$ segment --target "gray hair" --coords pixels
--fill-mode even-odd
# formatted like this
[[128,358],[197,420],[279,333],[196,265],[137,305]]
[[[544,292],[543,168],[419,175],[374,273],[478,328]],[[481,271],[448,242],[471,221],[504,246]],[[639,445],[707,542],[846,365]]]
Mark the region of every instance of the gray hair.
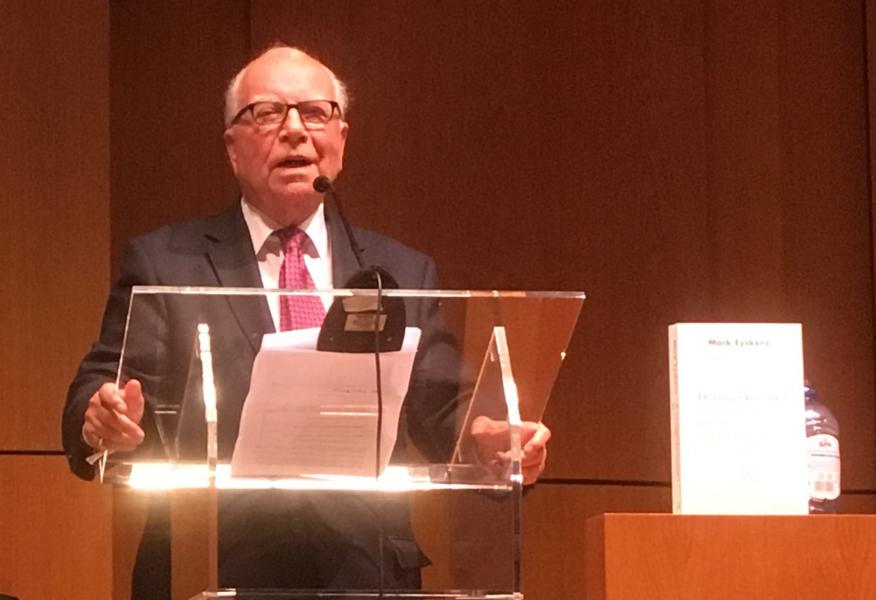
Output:
[[338,103],[342,119],[346,115],[349,107],[350,101],[346,86],[335,74],[334,72],[314,57],[299,48],[280,43],[275,43],[245,65],[229,82],[226,88],[225,94],[224,123],[226,128],[230,126],[232,120],[239,110],[237,96],[241,80],[250,65],[256,60],[274,49],[287,49],[316,62],[324,68],[331,78],[335,94],[335,99]]

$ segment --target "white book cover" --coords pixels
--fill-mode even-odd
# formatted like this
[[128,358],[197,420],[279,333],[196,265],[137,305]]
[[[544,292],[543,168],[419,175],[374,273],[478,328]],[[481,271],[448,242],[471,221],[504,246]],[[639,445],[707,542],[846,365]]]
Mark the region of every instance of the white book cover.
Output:
[[683,514],[808,514],[807,460],[804,410],[802,336],[800,324],[682,323],[669,326],[672,477],[673,512]]

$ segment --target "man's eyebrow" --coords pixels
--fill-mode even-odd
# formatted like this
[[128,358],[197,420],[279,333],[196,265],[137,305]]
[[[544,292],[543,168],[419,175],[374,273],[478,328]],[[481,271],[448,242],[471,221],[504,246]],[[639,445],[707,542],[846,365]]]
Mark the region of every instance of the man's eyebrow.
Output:
[[251,104],[255,102],[268,101],[272,101],[285,102],[276,94],[258,94],[248,99],[250,100],[245,105]]

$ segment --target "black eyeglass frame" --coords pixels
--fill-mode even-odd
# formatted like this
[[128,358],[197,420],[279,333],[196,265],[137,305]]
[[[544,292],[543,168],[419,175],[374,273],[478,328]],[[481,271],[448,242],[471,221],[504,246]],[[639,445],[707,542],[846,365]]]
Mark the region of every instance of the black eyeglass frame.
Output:
[[[229,125],[235,125],[245,113],[249,112],[254,123],[260,127],[275,126],[285,123],[288,118],[289,111],[294,108],[301,115],[297,108],[301,105],[306,105],[318,102],[328,102],[331,106],[331,111],[325,123],[318,124],[315,128],[313,123],[309,123],[301,119],[305,128],[309,130],[315,129],[320,130],[326,126],[334,119],[335,115],[341,117],[341,111],[339,103],[333,100],[321,99],[314,99],[293,103],[287,103],[277,100],[261,100],[253,102],[245,106],[234,116]],[[260,104],[266,104],[283,105],[285,108],[282,118],[275,123],[260,123],[256,120],[254,112],[254,107]]]

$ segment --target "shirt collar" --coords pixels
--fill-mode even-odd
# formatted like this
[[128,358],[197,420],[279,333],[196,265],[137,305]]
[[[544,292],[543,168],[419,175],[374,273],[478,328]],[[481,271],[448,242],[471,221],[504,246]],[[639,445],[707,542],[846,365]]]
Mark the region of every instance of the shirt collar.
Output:
[[[276,236],[272,237],[275,231],[284,228],[242,197],[241,202],[242,213],[250,234],[255,256],[260,256],[269,240],[277,240]],[[315,211],[305,221],[297,226],[307,234],[310,241],[311,250],[315,250],[317,256],[323,258],[328,257],[328,235],[325,221],[324,204],[321,202]]]

